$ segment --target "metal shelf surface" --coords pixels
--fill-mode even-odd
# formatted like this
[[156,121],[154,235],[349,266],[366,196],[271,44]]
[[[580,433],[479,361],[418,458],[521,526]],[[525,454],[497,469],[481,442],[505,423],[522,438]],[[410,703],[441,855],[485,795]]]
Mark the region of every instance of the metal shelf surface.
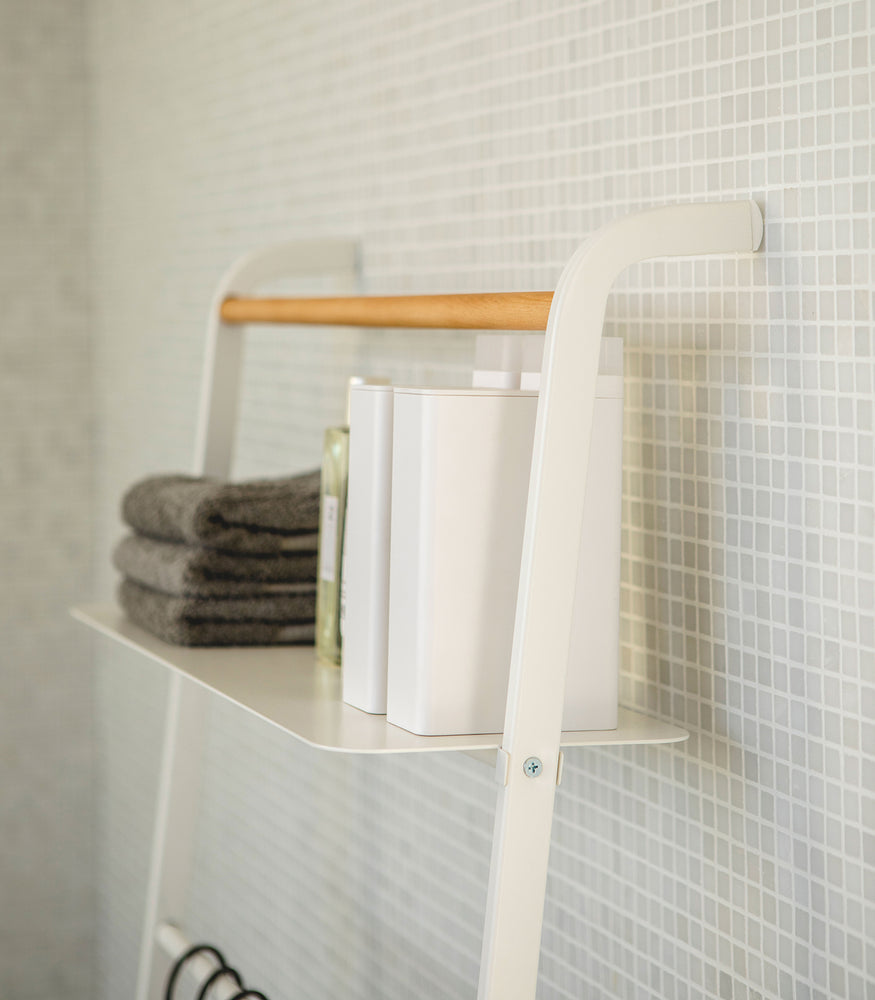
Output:
[[[169,645],[132,623],[115,604],[107,603],[78,606],[70,613],[80,622],[170,668],[271,723],[309,745],[331,751],[358,753],[380,753],[496,750],[502,743],[502,733],[431,737],[418,736],[387,722],[385,716],[368,714],[342,702],[340,669],[319,662],[312,647],[186,647]],[[680,743],[689,736],[685,730],[621,707],[617,730],[562,733],[562,747]]]

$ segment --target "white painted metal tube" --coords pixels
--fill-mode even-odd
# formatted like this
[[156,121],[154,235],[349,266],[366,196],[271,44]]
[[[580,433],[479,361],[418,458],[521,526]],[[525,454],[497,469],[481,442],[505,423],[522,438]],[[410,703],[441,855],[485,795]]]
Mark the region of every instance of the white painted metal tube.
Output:
[[[607,296],[616,277],[634,262],[655,257],[745,253],[758,249],[763,233],[763,218],[755,202],[716,203],[666,207],[617,220],[598,231],[572,256],[558,283],[548,322],[521,567],[503,747],[508,757],[507,781],[499,793],[478,994],[479,1000],[530,1000],[535,996],[556,777],[558,769],[561,719],[600,346]],[[542,765],[539,777],[527,777],[522,764],[534,756]]]
[[174,673],[169,680],[163,749],[155,814],[149,879],[147,888],[135,1000],[158,1000],[160,963],[154,949],[154,929],[164,913],[182,913],[189,879],[197,810],[201,758],[208,693],[197,685]]
[[[209,695],[203,688],[175,674],[169,682],[164,736],[135,1000],[159,1000],[162,964],[155,948],[155,927],[164,915],[183,913],[194,842],[205,717]],[[244,327],[223,324],[218,316],[221,303],[230,294],[250,294],[273,280],[311,275],[328,276],[345,290],[353,288],[358,276],[358,245],[348,240],[297,241],[268,247],[238,259],[224,275],[215,293],[209,321],[195,453],[195,475],[230,476],[239,393]]]
[[[187,939],[180,929],[171,923],[163,922],[156,927],[155,942],[172,964],[195,944]],[[199,984],[204,983],[208,977],[220,967],[214,956],[203,954],[196,954],[185,963],[185,971]],[[228,975],[217,979],[209,989],[209,1000],[229,1000],[239,993],[241,988],[232,977]]]

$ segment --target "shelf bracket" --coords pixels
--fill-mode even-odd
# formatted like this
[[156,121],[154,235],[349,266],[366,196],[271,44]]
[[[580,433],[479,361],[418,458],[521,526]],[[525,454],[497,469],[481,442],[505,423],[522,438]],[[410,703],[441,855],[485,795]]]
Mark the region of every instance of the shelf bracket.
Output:
[[495,781],[502,787],[506,786],[509,774],[510,758],[509,754],[504,749],[500,748],[496,751],[495,764]]
[[[507,783],[499,788],[479,983],[478,1000],[503,1000],[535,997],[556,781],[545,776],[558,776],[561,721],[601,337],[608,294],[615,279],[630,265],[648,258],[749,253],[760,247],[764,223],[759,207],[752,201],[671,206],[629,216],[606,225],[581,245],[560,276],[549,314],[522,556],[503,745],[510,761]],[[533,777],[522,764],[535,755],[544,769]]]

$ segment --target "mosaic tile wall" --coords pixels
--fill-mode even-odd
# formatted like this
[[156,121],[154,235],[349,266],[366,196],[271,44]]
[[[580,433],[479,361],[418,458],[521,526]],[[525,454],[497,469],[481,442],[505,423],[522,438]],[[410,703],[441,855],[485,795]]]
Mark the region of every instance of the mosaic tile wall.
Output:
[[83,1000],[91,994],[93,916],[92,817],[93,770],[91,672],[88,639],[67,615],[66,608],[89,586],[91,491],[88,283],[85,21],[81,3],[0,1],[0,299],[4,305],[0,335],[0,779],[0,995],[11,1000],[48,1000],[51,996]]
[[[273,240],[324,234],[360,240],[364,287],[372,292],[550,288],[577,243],[601,223],[633,210],[675,201],[755,197],[766,213],[765,251],[754,259],[658,262],[631,268],[609,299],[607,332],[626,339],[621,701],[691,730],[683,748],[572,751],[557,798],[538,1000],[875,998],[875,622],[873,588],[873,42],[872,4],[765,0],[670,2],[286,2],[129,5],[93,0],[98,457],[98,591],[111,592],[108,552],[118,533],[117,500],[126,483],[148,471],[190,468],[205,316],[214,282],[237,253]],[[215,705],[209,734],[195,869],[185,923],[193,937],[212,936],[271,998],[474,998],[494,797],[486,771],[468,758],[372,761],[319,756],[226,705]],[[322,427],[339,417],[345,375],[363,369],[413,380],[464,380],[473,354],[469,335],[295,335],[265,332],[252,339],[239,471],[275,473],[317,462]],[[144,884],[164,677],[102,645],[98,652],[103,772],[100,842],[100,997],[130,996]]]

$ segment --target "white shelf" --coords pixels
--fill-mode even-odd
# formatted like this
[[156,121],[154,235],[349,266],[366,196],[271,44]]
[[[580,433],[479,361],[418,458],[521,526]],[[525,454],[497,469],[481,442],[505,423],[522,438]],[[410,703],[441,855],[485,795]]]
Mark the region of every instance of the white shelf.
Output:
[[[74,618],[113,639],[186,676],[312,746],[339,752],[378,753],[491,750],[500,747],[501,734],[422,737],[387,723],[385,716],[370,715],[342,702],[340,669],[319,662],[312,647],[225,647],[195,648],[169,645],[130,622],[120,609],[112,604],[94,604],[72,608]],[[673,743],[688,739],[687,731],[621,707],[617,730],[562,733],[562,747]]]

